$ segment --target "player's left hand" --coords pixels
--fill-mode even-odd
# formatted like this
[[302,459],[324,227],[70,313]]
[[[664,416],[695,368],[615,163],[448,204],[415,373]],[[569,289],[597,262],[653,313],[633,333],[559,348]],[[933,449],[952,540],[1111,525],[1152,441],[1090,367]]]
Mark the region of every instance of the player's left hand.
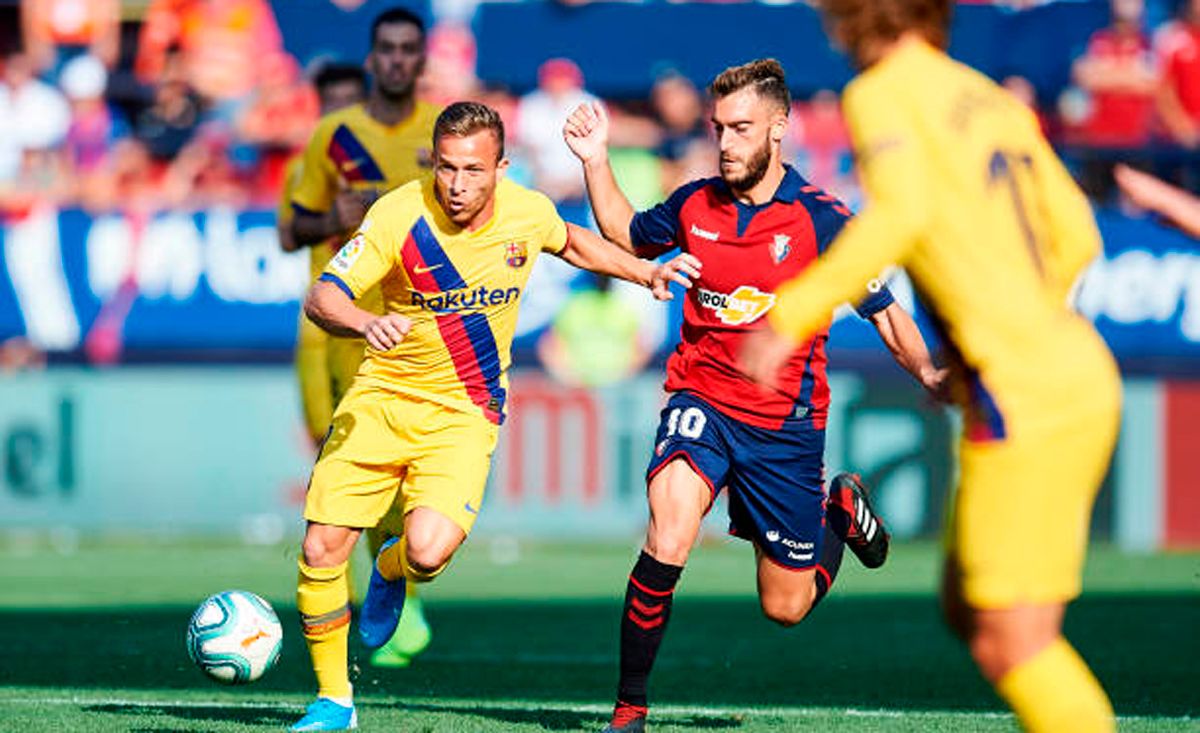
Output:
[[795,351],[796,344],[767,325],[763,328],[749,332],[743,340],[738,359],[741,371],[752,380],[765,388],[777,388],[781,370]]
[[652,273],[649,287],[656,300],[664,301],[673,299],[673,294],[670,290],[670,283],[675,282],[689,289],[692,285],[692,280],[699,277],[702,264],[700,260],[693,255],[686,253],[681,253],[670,260],[657,266]]

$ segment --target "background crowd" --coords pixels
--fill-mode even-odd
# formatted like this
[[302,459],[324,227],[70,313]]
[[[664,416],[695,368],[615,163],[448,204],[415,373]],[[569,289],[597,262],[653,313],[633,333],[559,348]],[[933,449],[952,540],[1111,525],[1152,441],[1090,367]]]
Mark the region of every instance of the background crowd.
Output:
[[[311,79],[323,63],[358,59],[321,57],[298,59],[285,49],[276,10],[267,0],[152,0],[127,4],[112,0],[23,0],[0,5],[0,211],[11,218],[42,204],[82,208],[92,213],[200,209],[216,205],[270,209],[278,198],[284,162],[303,145],[319,114]],[[1097,203],[1132,205],[1117,192],[1112,171],[1115,163],[1127,162],[1194,192],[1200,185],[1200,0],[1112,0],[1110,25],[1095,32],[1075,54],[1069,84],[1048,98],[1021,76],[1004,77],[1003,84],[1037,111],[1049,135]],[[514,175],[553,196],[569,219],[586,216],[581,174],[558,132],[568,109],[593,97],[580,67],[569,58],[549,58],[539,67],[537,88],[522,95],[481,83],[475,75],[476,41],[469,22],[474,5],[447,1],[433,3],[428,66],[421,83],[421,95],[435,103],[474,97],[500,108],[510,132]],[[715,162],[702,89],[673,68],[659,68],[645,98],[604,99],[615,121],[616,167],[636,205],[652,204],[680,182],[711,173]],[[795,101],[788,156],[811,179],[856,204],[859,198],[836,90],[826,88]],[[330,0],[349,12],[363,0]],[[1016,14],[1037,2],[1005,2]]]

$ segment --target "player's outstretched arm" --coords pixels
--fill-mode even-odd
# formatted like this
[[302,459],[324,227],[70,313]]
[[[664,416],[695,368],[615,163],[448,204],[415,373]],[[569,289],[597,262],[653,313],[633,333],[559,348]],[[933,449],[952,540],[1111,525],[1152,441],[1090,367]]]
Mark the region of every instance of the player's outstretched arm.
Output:
[[304,304],[305,315],[324,330],[335,336],[354,338],[360,337],[365,338],[369,345],[376,350],[386,351],[401,343],[411,328],[411,320],[395,313],[381,316],[357,307],[352,300],[342,289],[332,282],[317,280],[308,291]]
[[777,304],[767,315],[768,327],[743,341],[740,357],[742,371],[755,381],[768,386],[776,386],[780,370],[794,348],[817,331],[827,321],[836,306],[861,294],[862,285],[890,265],[902,263],[924,230],[931,215],[926,174],[916,136],[909,121],[895,114],[885,96],[870,97],[870,93],[847,93],[843,101],[859,161],[859,170],[869,202],[861,213],[847,223],[828,250],[798,276],[776,288]]
[[1200,199],[1188,192],[1165,182],[1149,174],[1139,171],[1124,164],[1119,164],[1114,170],[1114,176],[1119,186],[1137,205],[1149,210],[1158,212],[1192,237],[1200,238]]
[[567,223],[568,234],[567,243],[558,256],[575,267],[637,283],[648,288],[658,300],[670,300],[673,296],[669,288],[672,281],[690,289],[693,279],[699,277],[701,262],[692,255],[683,253],[662,264],[638,258],[616,245],[579,226]]
[[588,194],[595,217],[604,236],[628,251],[633,251],[629,230],[635,212],[617,183],[608,158],[609,120],[603,107],[599,102],[581,104],[571,113],[564,126],[563,133],[565,142],[583,165]]
[[939,368],[934,364],[923,336],[909,313],[897,303],[893,302],[885,308],[872,315],[870,319],[885,344],[897,362],[934,396],[940,399],[948,370]]

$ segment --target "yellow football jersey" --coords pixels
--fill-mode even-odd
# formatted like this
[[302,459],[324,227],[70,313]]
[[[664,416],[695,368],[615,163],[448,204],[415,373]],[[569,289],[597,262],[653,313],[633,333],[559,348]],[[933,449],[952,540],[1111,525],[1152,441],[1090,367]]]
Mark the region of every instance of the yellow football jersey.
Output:
[[430,175],[432,168],[432,131],[440,110],[435,106],[418,101],[412,114],[397,125],[387,126],[371,117],[362,103],[335,111],[321,118],[304,152],[301,177],[292,195],[293,206],[300,210],[323,213],[330,210],[337,192],[344,187],[361,192],[372,200],[397,187],[417,178]]
[[1082,268],[1100,252],[1101,242],[1089,205],[1043,137],[1033,113],[989,79],[920,41],[908,42],[855,79],[844,92],[844,106],[868,202],[816,264],[778,290],[779,302],[769,317],[774,328],[797,339],[818,330],[838,303],[857,297],[862,284],[891,262],[905,267],[956,359],[958,397],[965,410],[967,440],[997,440],[1056,418],[1056,410],[1072,410],[1090,387],[1108,394],[1117,375],[1110,353],[1092,326],[1068,308],[1068,291]]
[[412,328],[403,342],[386,353],[369,349],[354,382],[374,385],[465,411],[481,412],[496,424],[502,422],[510,354],[520,299],[539,252],[560,253],[567,243],[567,228],[548,197],[503,179],[496,188],[494,215],[477,231],[462,230],[444,215],[430,181],[412,182],[382,197],[369,211],[358,233],[333,258],[320,279],[335,283],[354,299],[378,283],[381,287],[386,312],[401,314],[413,320]]

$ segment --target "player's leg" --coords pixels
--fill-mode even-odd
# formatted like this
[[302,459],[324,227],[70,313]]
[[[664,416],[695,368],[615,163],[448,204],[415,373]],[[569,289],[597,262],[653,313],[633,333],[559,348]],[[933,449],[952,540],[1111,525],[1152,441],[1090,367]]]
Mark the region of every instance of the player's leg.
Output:
[[410,426],[418,447],[409,463],[401,490],[404,531],[402,536],[385,542],[376,558],[360,624],[364,644],[373,648],[381,645],[396,632],[410,585],[431,582],[443,571],[470,531],[482,502],[492,455],[498,435],[498,427],[480,415],[457,412],[435,404],[418,400],[398,399],[399,418]]
[[[730,533],[755,543],[759,600],[766,617],[788,627],[801,621],[830,590],[840,567],[845,544],[827,516],[823,477],[824,431],[806,420],[793,420],[774,430],[742,425],[733,430],[734,461],[729,482]],[[844,482],[840,475],[834,482],[835,489]]]
[[683,458],[676,458],[663,466],[653,477],[648,490],[650,517],[645,544],[628,578],[620,629],[620,674],[613,718],[606,731],[628,733],[642,730],[648,709],[648,679],[666,630],[672,607],[675,588],[691,549],[697,538],[701,522],[713,499],[713,492],[704,478]]
[[394,500],[397,487],[397,474],[402,471],[402,458],[395,455],[403,437],[395,435],[383,415],[383,401],[373,391],[355,398],[353,391],[339,408],[312,475],[306,500],[305,517],[309,523],[300,559],[297,603],[319,688],[318,699],[296,725],[295,730],[341,730],[356,724],[347,660],[350,617],[348,559],[362,527],[376,525]]
[[648,678],[665,633],[673,601],[675,587],[717,489],[723,485],[728,471],[722,415],[690,395],[675,395],[662,413],[655,450],[647,472],[650,518],[644,547],[629,576],[620,625],[620,674],[613,718],[606,731],[632,733],[643,729],[648,707]]
[[[400,619],[395,632],[385,644],[371,654],[369,661],[372,666],[390,668],[401,668],[409,666],[414,658],[426,649],[432,640],[432,631],[425,617],[423,604],[418,585],[414,584],[407,587]],[[377,527],[365,531],[368,556],[373,563],[386,540],[403,535],[404,520],[402,503],[396,503]]]
[[297,599],[304,635],[307,641],[318,686],[318,697],[330,700],[345,708],[352,707],[352,695],[347,664],[349,626],[351,618],[347,561],[361,530],[348,527],[310,522],[306,529],[299,566]]
[[1061,633],[1065,603],[1078,594],[1092,503],[1110,456],[1116,428],[1115,411],[1091,413],[1054,431],[1016,441],[983,444],[964,442],[962,449],[962,483],[955,497],[943,605],[952,628],[962,636],[981,671],[1015,712],[1027,731],[1111,731],[1114,727],[1111,703],[1091,671]]

